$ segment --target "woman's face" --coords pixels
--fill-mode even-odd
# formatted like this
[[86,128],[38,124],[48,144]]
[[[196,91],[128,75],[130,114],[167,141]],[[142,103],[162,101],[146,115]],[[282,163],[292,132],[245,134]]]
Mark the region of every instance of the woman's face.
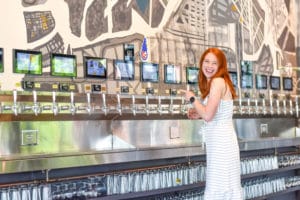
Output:
[[202,71],[206,78],[209,80],[217,73],[219,66],[217,58],[213,53],[208,53],[204,58],[202,65]]

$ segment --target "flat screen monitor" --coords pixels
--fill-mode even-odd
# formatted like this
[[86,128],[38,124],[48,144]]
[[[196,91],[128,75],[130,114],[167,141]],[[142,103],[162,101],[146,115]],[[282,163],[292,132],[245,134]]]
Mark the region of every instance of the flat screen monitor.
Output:
[[26,74],[37,75],[41,75],[42,73],[42,53],[39,51],[26,50],[14,49],[13,52],[13,72],[16,73]]
[[125,44],[123,45],[124,47],[124,60],[128,60],[128,61],[136,59],[134,57],[134,44]]
[[180,84],[181,82],[181,73],[180,66],[178,66],[170,64],[165,64],[164,67],[164,82],[170,84]]
[[102,58],[94,57],[84,56],[84,63],[85,73],[85,77],[90,78],[103,78],[103,79],[107,78],[107,62],[106,58]]
[[159,80],[159,64],[155,63],[143,62],[140,63],[141,81],[144,82],[156,82],[156,84]]
[[186,70],[186,79],[188,84],[194,84],[198,83],[198,78],[199,68],[195,67],[187,67]]
[[291,77],[283,77],[283,90],[288,91],[292,91],[293,89],[293,82]]
[[3,59],[4,55],[3,57],[4,54],[4,52],[3,48],[0,48],[0,73],[4,72],[4,63]]
[[117,80],[134,80],[134,75],[135,71],[134,66],[134,61],[117,60],[117,59],[113,61],[114,69],[114,79]]
[[76,57],[75,55],[61,54],[57,53],[53,53],[52,52],[50,61],[51,65],[51,74],[52,76],[69,77],[76,77],[77,75],[77,70]]
[[256,80],[256,89],[267,89],[267,76],[265,75],[256,74],[255,78]]
[[276,76],[270,76],[270,88],[273,90],[280,90],[280,77]]
[[229,72],[230,77],[234,87],[237,88],[238,87],[238,83],[237,72]]
[[253,78],[252,74],[242,74],[241,77],[241,88],[253,88]]
[[252,61],[248,61],[244,60],[245,61],[241,61],[241,73],[253,73],[253,63]]

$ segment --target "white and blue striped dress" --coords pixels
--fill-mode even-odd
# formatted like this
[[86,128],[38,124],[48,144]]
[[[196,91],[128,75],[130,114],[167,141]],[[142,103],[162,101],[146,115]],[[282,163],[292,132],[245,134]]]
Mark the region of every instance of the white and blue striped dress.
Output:
[[239,148],[236,133],[233,126],[232,116],[233,112],[233,100],[221,100],[216,113],[212,121],[206,122],[203,130],[205,135],[207,168],[206,175],[206,184],[204,198],[206,200],[242,200],[242,192],[240,172],[240,159]]

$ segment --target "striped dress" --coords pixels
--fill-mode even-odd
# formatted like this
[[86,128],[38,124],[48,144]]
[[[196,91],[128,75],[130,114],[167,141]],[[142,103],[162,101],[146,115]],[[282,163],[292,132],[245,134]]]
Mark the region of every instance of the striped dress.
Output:
[[206,200],[242,200],[242,192],[240,172],[240,159],[238,143],[232,120],[233,108],[233,100],[221,100],[216,113],[212,121],[206,122],[204,128],[203,128],[206,145],[206,158],[207,162],[206,183],[204,198]]

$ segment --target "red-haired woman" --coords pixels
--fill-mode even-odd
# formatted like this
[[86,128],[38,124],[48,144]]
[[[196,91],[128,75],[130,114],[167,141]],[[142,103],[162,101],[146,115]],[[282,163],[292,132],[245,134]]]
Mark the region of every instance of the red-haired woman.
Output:
[[202,118],[205,122],[203,129],[203,134],[205,135],[207,168],[206,175],[206,184],[204,196],[204,200],[242,200],[242,193],[240,173],[240,159],[238,142],[232,121],[233,107],[233,100],[236,96],[234,87],[231,81],[227,68],[227,62],[224,54],[219,48],[208,48],[203,54],[200,59],[199,66],[199,86],[203,102],[198,101],[193,92],[189,91],[185,91],[185,99],[191,103],[193,108],[189,109],[188,116],[191,119],[197,119]]

